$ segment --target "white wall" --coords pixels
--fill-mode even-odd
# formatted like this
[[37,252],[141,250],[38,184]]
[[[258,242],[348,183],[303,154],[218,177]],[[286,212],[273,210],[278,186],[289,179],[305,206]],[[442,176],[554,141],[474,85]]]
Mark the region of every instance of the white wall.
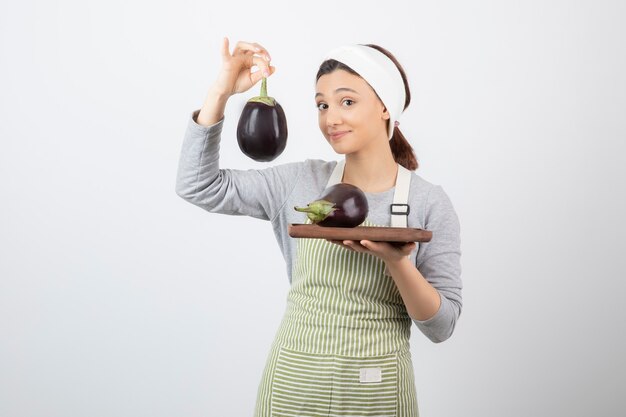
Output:
[[[288,284],[283,261],[269,224],[255,219],[210,214],[180,199],[173,191],[180,148],[190,112],[199,107],[220,66],[220,39],[257,41],[268,48],[278,71],[269,80],[269,91],[285,108],[290,128],[289,146],[274,164],[311,158],[337,159],[318,131],[313,96],[314,76],[324,52],[343,43],[377,43],[391,50],[407,69],[414,101],[400,121],[417,152],[422,177],[445,188],[457,209],[462,224],[464,309],[454,336],[442,344],[432,344],[413,326],[412,347],[421,416],[612,416],[624,413],[623,391],[626,366],[624,282],[626,91],[625,3],[621,1],[367,1],[329,2],[89,1],[32,1],[3,3],[0,10],[0,57],[0,417],[203,416],[251,416],[262,366],[285,306]],[[266,167],[242,156],[233,137],[239,110],[256,89],[228,102],[222,149],[222,166],[235,168]]]

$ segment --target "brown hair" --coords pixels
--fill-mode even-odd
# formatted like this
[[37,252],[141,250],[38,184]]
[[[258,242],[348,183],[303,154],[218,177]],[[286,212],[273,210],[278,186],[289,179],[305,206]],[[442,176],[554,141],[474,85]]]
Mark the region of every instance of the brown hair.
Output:
[[[391,140],[389,142],[394,160],[399,164],[412,171],[418,169],[418,162],[413,149],[411,145],[400,131],[399,127],[395,126],[393,132]],[[401,74],[405,89],[405,102],[404,109],[406,109],[410,103],[411,96],[408,82],[406,74],[400,63],[389,51],[382,47],[374,44],[363,45],[376,49],[384,54],[392,60]],[[330,59],[323,62],[320,66],[316,76],[316,82],[322,76],[330,73],[336,70],[343,70],[355,75],[360,76],[356,71],[344,64],[333,59]]]

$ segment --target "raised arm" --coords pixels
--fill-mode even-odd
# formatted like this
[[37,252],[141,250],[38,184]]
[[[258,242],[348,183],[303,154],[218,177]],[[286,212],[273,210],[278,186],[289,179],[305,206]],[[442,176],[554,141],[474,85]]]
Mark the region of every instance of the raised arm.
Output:
[[[276,215],[297,181],[300,164],[294,163],[281,165],[261,170],[247,170],[219,169],[219,148],[224,118],[224,110],[229,97],[248,90],[264,77],[271,75],[276,69],[269,65],[270,56],[266,49],[255,43],[238,42],[232,54],[229,52],[228,39],[224,38],[222,46],[222,67],[217,79],[210,87],[202,108],[193,112],[190,116],[184,138],[180,156],[176,182],[176,193],[186,200],[208,211],[225,214],[244,215],[270,220]],[[257,66],[259,71],[251,72],[252,66]]]
[[210,212],[234,215],[245,215],[270,221],[276,216],[297,182],[302,163],[289,163],[258,170],[254,169],[245,170],[219,169],[219,147],[224,118],[211,126],[202,126],[195,121],[201,110],[196,110],[191,114],[183,141],[178,168],[176,183],[176,193],[185,200]]

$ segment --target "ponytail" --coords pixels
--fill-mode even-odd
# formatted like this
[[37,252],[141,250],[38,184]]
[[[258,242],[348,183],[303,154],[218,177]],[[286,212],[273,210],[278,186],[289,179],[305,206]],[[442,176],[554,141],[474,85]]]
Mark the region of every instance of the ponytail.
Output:
[[[395,161],[412,172],[418,168],[418,163],[413,148],[401,132],[398,126],[395,125],[390,143],[391,151]],[[400,73],[405,87],[405,97],[404,110],[409,106],[411,99],[411,94],[407,77],[405,72],[402,66],[394,55],[386,49],[378,45],[372,44],[367,44],[366,46],[376,49],[385,55],[394,62]]]
[[419,165],[414,152],[413,148],[401,132],[397,125],[394,129],[390,144],[392,154],[395,161],[410,171],[413,171],[417,169]]

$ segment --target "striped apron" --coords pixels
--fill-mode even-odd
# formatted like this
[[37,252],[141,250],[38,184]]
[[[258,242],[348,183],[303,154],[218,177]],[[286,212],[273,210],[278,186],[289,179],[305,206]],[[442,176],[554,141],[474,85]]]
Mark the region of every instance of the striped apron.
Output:
[[[385,262],[372,255],[355,252],[321,239],[298,238],[297,257],[293,267],[291,288],[288,293],[286,311],[271,348],[258,390],[254,417],[318,417],[327,416],[418,417],[418,410],[409,341],[412,322],[393,279],[385,273]],[[363,226],[378,226],[366,219]]]

